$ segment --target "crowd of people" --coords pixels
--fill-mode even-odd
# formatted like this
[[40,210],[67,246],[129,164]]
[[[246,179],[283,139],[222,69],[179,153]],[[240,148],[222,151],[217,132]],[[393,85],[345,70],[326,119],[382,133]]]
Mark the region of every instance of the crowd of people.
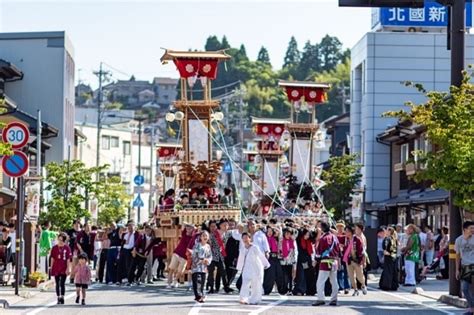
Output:
[[[420,228],[412,224],[379,227],[377,234],[377,246],[376,261],[370,261],[363,223],[351,225],[341,221],[331,223],[314,218],[293,216],[289,217],[257,220],[249,218],[240,223],[232,219],[209,220],[200,225],[184,224],[179,240],[172,254],[168,257],[166,242],[155,236],[155,228],[160,222],[153,220],[138,228],[132,220],[125,225],[113,224],[105,229],[75,220],[71,229],[60,233],[52,231],[49,222],[45,223],[39,234],[40,253],[45,256],[50,274],[55,279],[58,304],[64,304],[65,286],[68,275],[71,283],[75,284],[77,292],[76,303],[85,304],[86,291],[93,275],[99,284],[132,286],[164,280],[168,290],[183,286],[193,290],[196,302],[204,303],[207,295],[221,292],[232,293],[235,287],[239,290],[240,302],[244,304],[258,304],[263,296],[276,292],[282,295],[317,296],[314,306],[324,305],[329,295],[329,305],[338,305],[338,296],[367,294],[367,272],[371,269],[381,268],[379,287],[383,290],[397,290],[399,285],[414,286],[425,278],[428,273],[438,272],[438,279],[448,278],[449,230],[445,227],[435,232],[428,226]],[[470,248],[474,223],[466,222],[464,226],[467,237],[456,244],[459,255],[459,277],[462,278],[468,268],[474,264],[474,246]],[[8,245],[8,261],[14,261],[13,254],[14,226],[0,223],[2,231],[0,245]],[[463,286],[465,296],[469,297],[469,286]]]
[[0,284],[7,283],[10,281],[16,262],[16,249],[15,242],[16,238],[15,223],[7,223],[0,221],[0,275],[6,274],[6,279],[0,279]]
[[219,194],[215,189],[208,188],[194,189],[188,194],[181,194],[177,199],[175,189],[168,189],[158,200],[158,204],[155,209],[155,216],[160,212],[164,212],[177,211],[185,209],[224,207],[232,206],[233,202],[233,193],[231,188],[227,187],[223,189],[223,193]]

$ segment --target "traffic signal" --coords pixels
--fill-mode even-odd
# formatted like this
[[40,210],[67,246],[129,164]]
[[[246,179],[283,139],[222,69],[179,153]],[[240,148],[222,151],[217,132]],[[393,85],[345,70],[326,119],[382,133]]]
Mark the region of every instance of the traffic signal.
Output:
[[339,0],[339,6],[342,7],[397,7],[418,8],[424,8],[424,0]]

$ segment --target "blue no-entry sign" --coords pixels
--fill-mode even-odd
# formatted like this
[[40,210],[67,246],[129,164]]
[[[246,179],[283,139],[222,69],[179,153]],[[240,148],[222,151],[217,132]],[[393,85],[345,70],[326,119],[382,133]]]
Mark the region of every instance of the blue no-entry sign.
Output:
[[136,175],[134,178],[134,183],[139,186],[144,184],[144,177],[141,175]]
[[144,203],[142,199],[141,198],[140,194],[138,194],[133,203],[133,207],[143,207],[144,205]]
[[19,177],[23,175],[28,171],[29,165],[28,159],[27,155],[20,151],[14,150],[13,155],[9,156],[4,156],[2,160],[2,167],[4,171],[8,176],[13,177]]

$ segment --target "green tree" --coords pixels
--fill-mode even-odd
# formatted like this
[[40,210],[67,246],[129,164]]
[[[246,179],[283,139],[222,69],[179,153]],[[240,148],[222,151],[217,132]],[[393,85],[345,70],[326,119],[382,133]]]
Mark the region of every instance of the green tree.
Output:
[[222,39],[221,46],[220,44],[220,49],[227,49],[231,48],[231,47],[228,41],[226,36],[224,35]]
[[270,57],[267,49],[263,46],[262,46],[258,54],[257,61],[267,65],[271,66]]
[[350,64],[350,60],[348,58],[343,62],[338,64],[334,69],[317,74],[314,78],[316,82],[331,84],[331,88],[328,94],[328,103],[316,107],[316,116],[320,122],[334,115],[340,115],[345,102],[350,99],[350,71],[351,73]]
[[330,71],[335,68],[337,64],[338,64],[342,61],[343,53],[341,52],[342,48],[342,44],[337,37],[326,35],[321,41],[319,45],[319,54],[321,62],[321,69],[324,71]]
[[321,69],[321,65],[319,53],[319,45],[312,45],[310,41],[307,41],[303,49],[300,63],[299,63],[295,79],[302,80],[306,80],[315,72],[319,72]]
[[66,161],[60,164],[55,162],[48,163],[46,166],[46,185],[45,190],[51,193],[51,199],[44,203],[48,211],[41,214],[42,219],[51,221],[54,227],[64,230],[70,227],[74,219],[83,218],[89,218],[90,214],[85,205],[88,194],[96,194],[97,190],[97,184],[94,179],[96,173],[101,172],[107,168],[106,166],[89,168],[81,161],[75,160],[70,162]]
[[298,49],[298,45],[296,40],[294,36],[292,36],[288,45],[288,47],[285,55],[284,60],[283,68],[292,67],[296,66],[300,61],[301,55],[299,50]]
[[[11,146],[9,143],[5,143],[2,141],[0,141],[0,155],[3,156],[9,156],[13,154],[13,151]],[[5,105],[5,99],[4,97],[0,97],[0,115],[3,114],[7,113],[7,108],[6,110],[3,106]],[[6,127],[4,126],[7,124],[3,123],[0,123],[0,128]]]
[[125,185],[121,182],[121,178],[117,176],[107,177],[102,178],[98,185],[96,198],[98,202],[98,225],[107,226],[114,222],[120,221],[126,217],[128,208],[131,201],[130,195],[127,193]]
[[427,136],[435,150],[426,154],[422,152],[415,152],[419,157],[420,163],[426,163],[426,169],[419,171],[415,176],[415,180],[427,180],[432,181],[434,187],[438,187],[454,192],[454,204],[472,212],[474,212],[474,85],[469,81],[474,76],[465,72],[461,87],[452,86],[449,92],[432,91],[427,92],[421,84],[406,83],[407,86],[413,86],[426,97],[426,102],[421,104],[410,102],[406,103],[410,110],[406,111],[388,112],[383,115],[390,117],[396,117],[404,121],[408,121],[425,127]]
[[323,171],[321,179],[328,184],[322,188],[324,198],[324,202],[327,209],[335,209],[335,218],[344,218],[344,211],[350,206],[350,197],[356,187],[360,181],[361,175],[359,171],[361,166],[357,162],[357,156],[353,154],[351,155],[345,155],[338,157],[331,157],[329,160],[329,169]]
[[237,64],[241,62],[248,61],[249,61],[249,59],[247,55],[245,45],[243,44],[242,43],[238,51],[235,55],[234,57]]
[[220,50],[222,46],[218,38],[214,35],[215,36],[209,36],[207,39],[205,46],[205,50],[208,51],[215,51]]

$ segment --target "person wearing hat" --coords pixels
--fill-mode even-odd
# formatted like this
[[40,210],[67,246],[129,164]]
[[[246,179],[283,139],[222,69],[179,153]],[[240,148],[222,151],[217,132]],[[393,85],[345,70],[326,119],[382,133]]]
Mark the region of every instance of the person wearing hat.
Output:
[[[338,270],[337,275],[339,291],[343,290],[345,294],[349,293],[350,286],[349,281],[347,269],[347,264],[341,261],[341,268]],[[336,235],[338,239],[339,243],[341,258],[347,245],[347,239],[345,233],[345,223],[342,219],[336,222],[336,228],[337,232]]]

